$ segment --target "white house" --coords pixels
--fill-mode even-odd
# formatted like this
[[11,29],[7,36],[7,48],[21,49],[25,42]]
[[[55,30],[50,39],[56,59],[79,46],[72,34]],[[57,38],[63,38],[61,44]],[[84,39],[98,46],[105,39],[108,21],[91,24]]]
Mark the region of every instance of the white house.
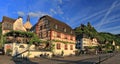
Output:
[[82,38],[82,39],[77,41],[76,48],[79,49],[84,50],[85,47],[89,47],[98,46],[99,43],[98,43],[96,38],[91,39],[87,38]]

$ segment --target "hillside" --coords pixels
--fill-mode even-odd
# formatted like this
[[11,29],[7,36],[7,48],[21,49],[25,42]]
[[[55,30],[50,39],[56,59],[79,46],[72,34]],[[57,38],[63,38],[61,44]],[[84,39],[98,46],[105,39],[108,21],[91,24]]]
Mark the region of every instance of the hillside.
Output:
[[120,45],[120,34],[117,35],[105,32],[97,32],[97,31],[94,27],[93,28],[89,22],[88,23],[87,25],[81,24],[78,28],[77,26],[74,30],[76,35],[76,39],[78,40],[82,38],[82,37],[91,38],[92,39],[93,38],[97,38],[98,42],[101,43],[101,44],[107,42],[105,41],[112,43],[110,42],[115,41],[117,45]]

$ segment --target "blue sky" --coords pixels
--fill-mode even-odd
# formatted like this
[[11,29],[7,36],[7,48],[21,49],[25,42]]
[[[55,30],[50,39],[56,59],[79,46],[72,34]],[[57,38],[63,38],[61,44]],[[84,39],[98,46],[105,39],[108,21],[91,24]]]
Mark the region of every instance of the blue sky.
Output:
[[19,16],[22,16],[24,20],[24,22],[26,22],[26,18],[29,13],[31,19],[31,23],[34,25],[38,20],[41,16],[45,15],[49,15],[68,24],[69,25],[73,28],[80,26],[81,22],[83,24],[87,24],[88,20],[97,30],[97,31],[104,32],[108,32],[116,34],[120,33],[120,0],[0,0],[0,21],[2,21],[2,17],[5,16],[7,16],[15,19]]

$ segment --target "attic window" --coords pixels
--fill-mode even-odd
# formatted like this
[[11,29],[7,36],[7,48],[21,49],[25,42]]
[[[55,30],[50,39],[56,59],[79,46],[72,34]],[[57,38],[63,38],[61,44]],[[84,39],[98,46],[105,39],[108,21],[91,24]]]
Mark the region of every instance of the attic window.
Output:
[[46,18],[42,18],[43,22]]
[[48,24],[48,20],[45,18],[43,18],[42,21],[46,24]]
[[66,32],[66,28],[63,28],[64,32]]
[[71,29],[71,35],[73,33]]
[[45,24],[48,24],[48,20],[46,19],[43,20]]
[[55,29],[57,29],[59,27],[56,25],[54,25]]

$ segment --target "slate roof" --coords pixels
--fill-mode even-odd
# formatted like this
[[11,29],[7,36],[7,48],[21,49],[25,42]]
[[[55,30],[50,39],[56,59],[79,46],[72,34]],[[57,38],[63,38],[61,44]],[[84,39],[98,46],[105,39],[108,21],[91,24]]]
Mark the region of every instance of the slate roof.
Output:
[[[43,18],[47,19],[49,23],[49,27],[51,30],[55,30],[55,31],[65,33],[66,34],[75,35],[74,31],[73,30],[70,26],[63,22],[51,17],[47,15],[46,15],[42,17],[38,20],[37,24],[34,24],[36,25],[32,27],[34,27],[39,23],[42,18]],[[56,30],[55,26],[56,24],[58,27]],[[66,30],[66,32],[62,29],[65,28]],[[72,30],[72,34],[71,32]]]

